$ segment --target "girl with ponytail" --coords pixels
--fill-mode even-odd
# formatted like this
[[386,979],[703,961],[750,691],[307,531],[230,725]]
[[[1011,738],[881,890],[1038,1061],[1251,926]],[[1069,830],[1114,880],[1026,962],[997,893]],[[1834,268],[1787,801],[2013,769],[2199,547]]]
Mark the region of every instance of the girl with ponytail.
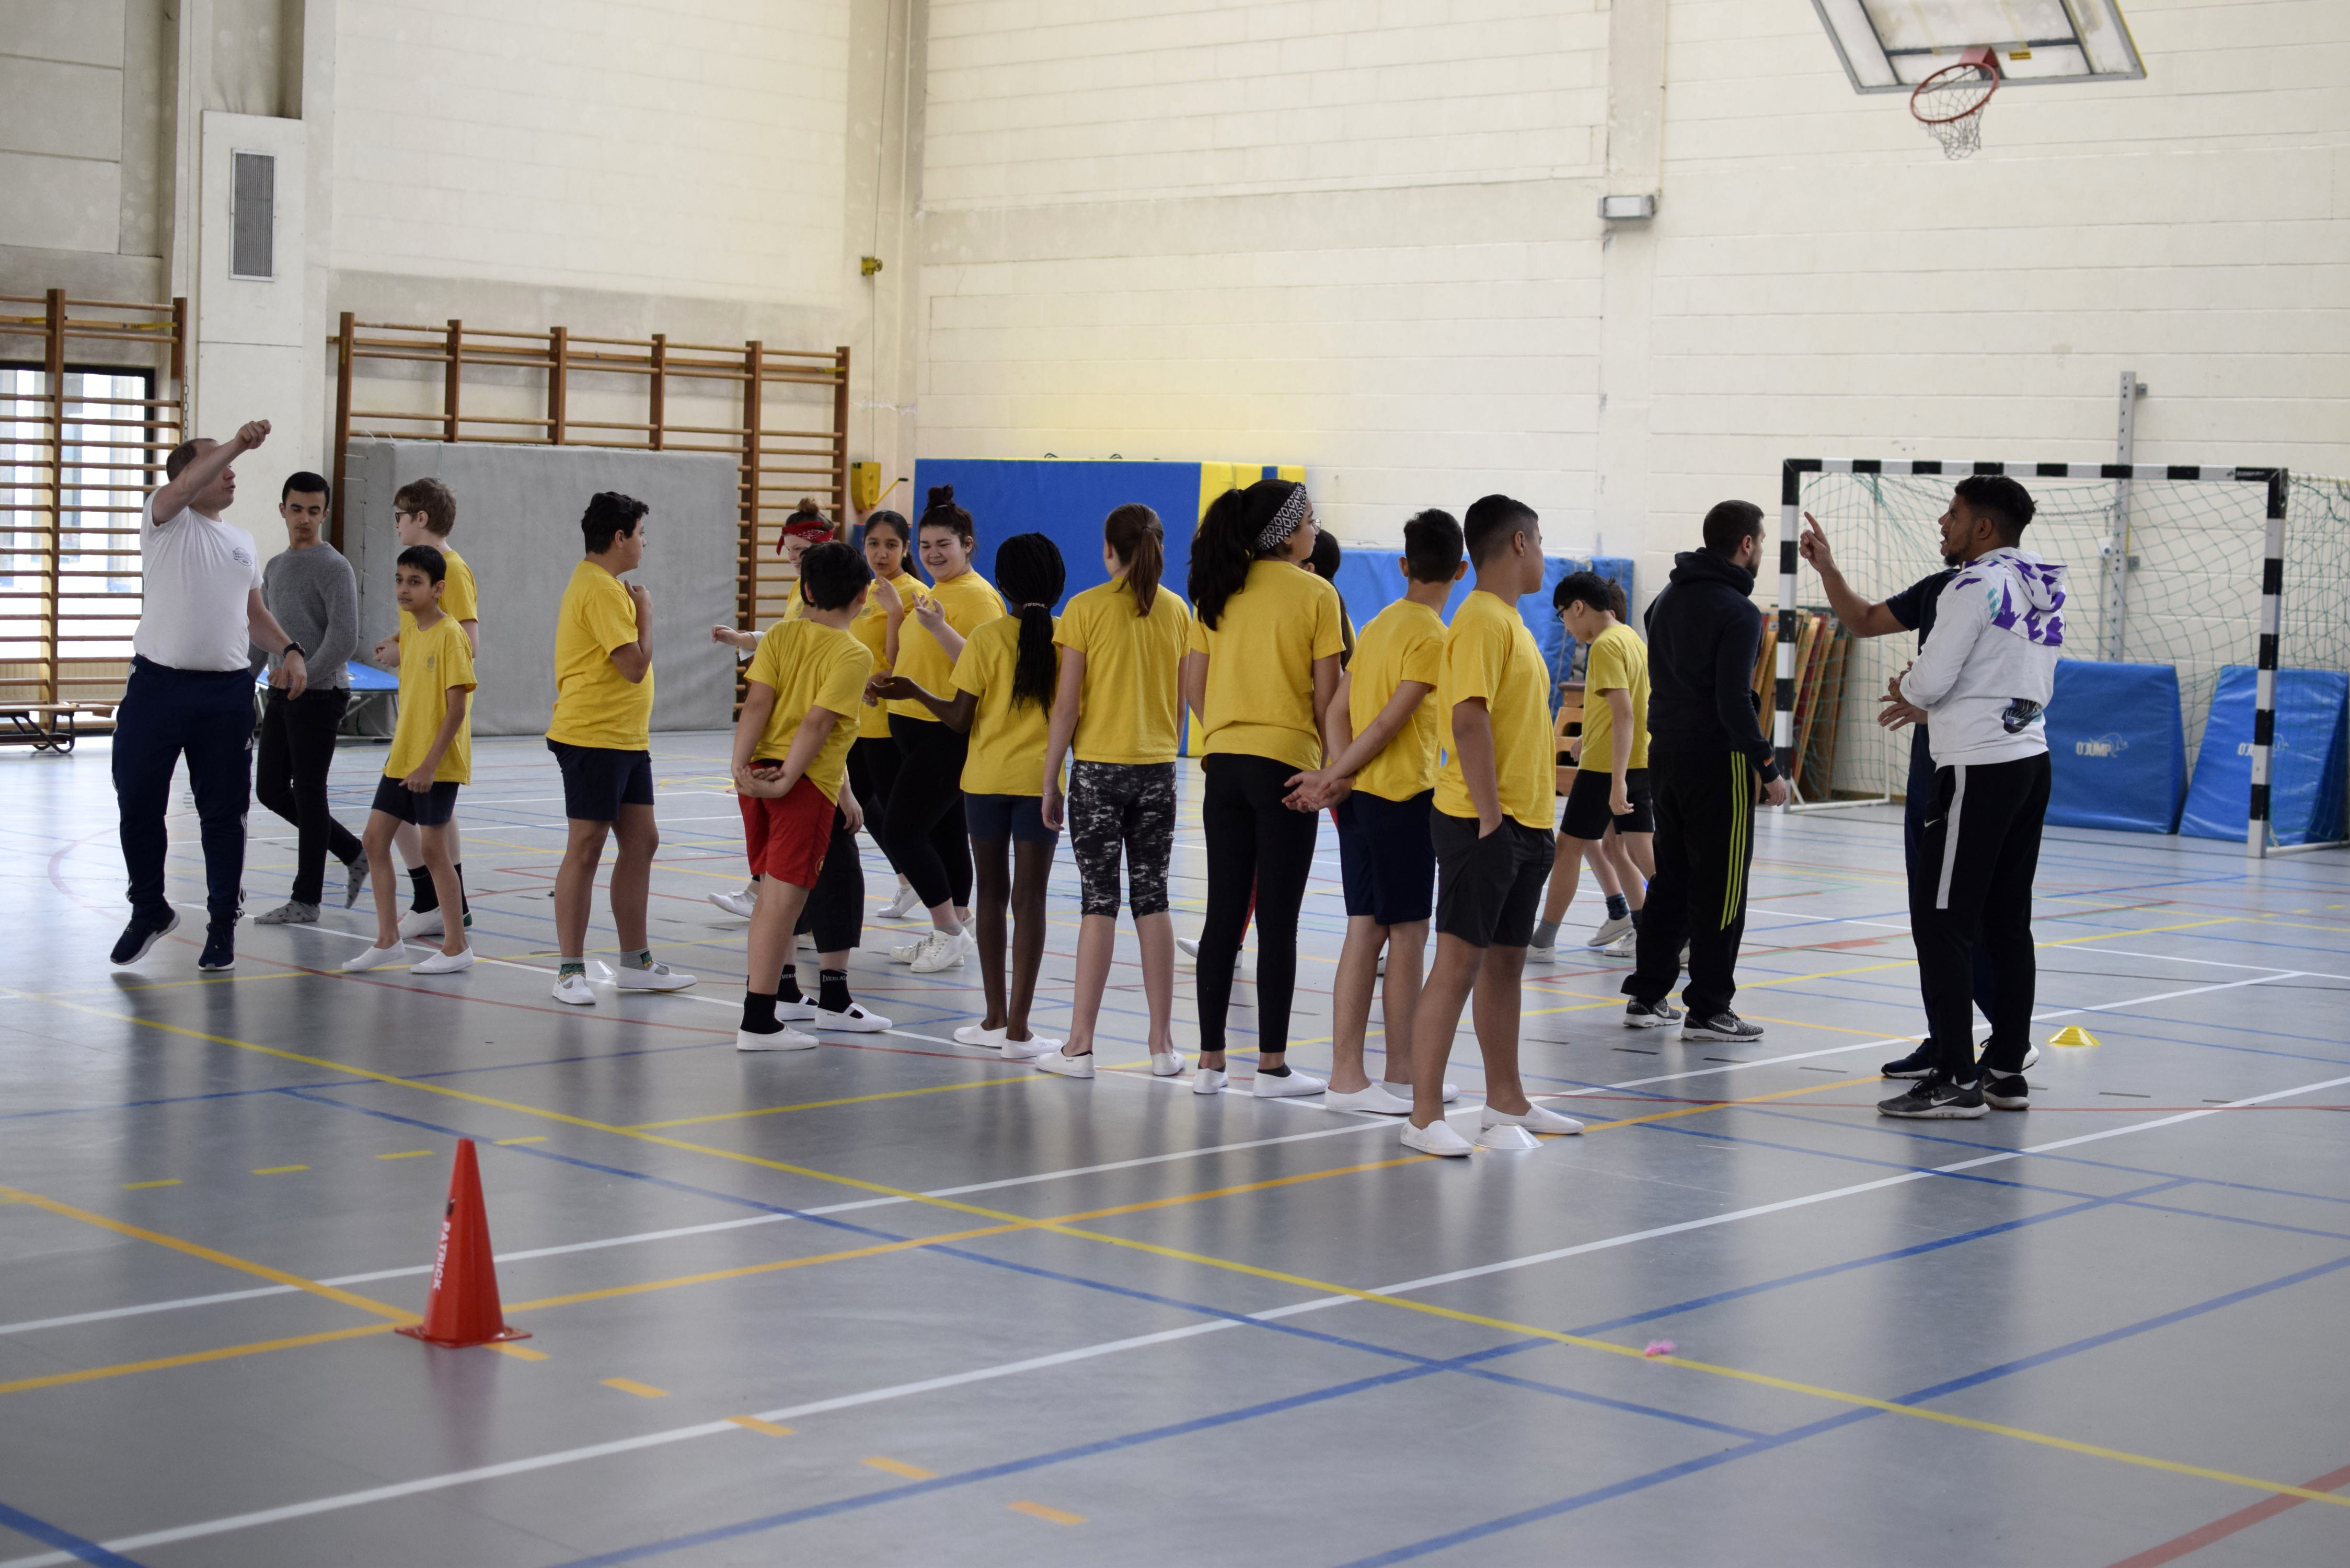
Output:
[[[976,873],[973,913],[986,1010],[983,1022],[953,1032],[958,1044],[996,1047],[1012,1059],[1032,1059],[1059,1050],[1061,1042],[1033,1037],[1028,1023],[1045,943],[1045,896],[1058,836],[1041,816],[1039,783],[1057,678],[1053,610],[1066,585],[1065,564],[1058,549],[1045,535],[1032,533],[1007,538],[996,550],[996,582],[1012,613],[979,626],[962,644],[948,697],[940,697],[902,674],[875,683],[879,695],[920,705],[946,729],[967,736],[968,753],[959,781]],[[1007,999],[1003,966],[1007,906],[1014,919],[1013,978]]]
[[1214,1094],[1225,1088],[1224,1033],[1235,964],[1253,899],[1258,933],[1259,1060],[1253,1092],[1260,1097],[1316,1095],[1326,1084],[1286,1066],[1284,1052],[1295,980],[1296,924],[1318,835],[1317,813],[1288,805],[1290,777],[1323,764],[1323,718],[1338,688],[1345,634],[1343,611],[1332,585],[1305,569],[1318,534],[1304,486],[1270,478],[1216,498],[1204,515],[1192,547],[1190,578],[1196,607],[1184,681],[1185,699],[1198,721],[1205,784],[1202,811],[1208,865],[1208,905],[1198,951],[1197,985],[1201,1048],[1194,1093]]
[[[1038,1068],[1081,1079],[1094,1075],[1093,1040],[1113,954],[1123,866],[1140,953],[1149,1019],[1148,1040],[1153,1075],[1171,1078],[1183,1071],[1171,1027],[1174,950],[1167,888],[1176,815],[1175,760],[1179,751],[1180,689],[1191,615],[1183,600],[1160,584],[1164,563],[1163,528],[1151,508],[1133,503],[1113,510],[1105,521],[1102,561],[1111,581],[1073,597],[1058,626],[1059,671],[1041,775],[1043,821],[1056,830],[1066,816],[1084,894],[1069,1038],[1060,1052],[1037,1058]],[[1070,759],[1066,800],[1060,784],[1064,759]]]
[[[977,947],[964,927],[970,919],[973,870],[960,781],[969,753],[967,734],[947,726],[923,701],[909,697],[888,700],[889,731],[899,750],[899,770],[884,820],[883,843],[932,921],[932,929],[918,940],[891,949],[889,956],[925,974],[960,966]],[[966,639],[984,625],[1004,617],[1003,599],[971,566],[974,528],[971,514],[954,503],[951,484],[932,487],[916,532],[922,564],[932,578],[931,590],[906,611],[884,605],[896,638],[894,672],[928,691],[949,691]],[[879,675],[868,694],[884,696]]]
[[[865,607],[850,627],[851,635],[871,653],[876,674],[887,674],[896,667],[903,613],[928,593],[923,584],[910,572],[912,529],[905,517],[894,510],[876,509],[864,519],[862,550],[874,579]],[[849,781],[864,810],[866,830],[898,873],[898,890],[892,901],[878,911],[882,919],[905,919],[920,907],[912,886],[883,831],[888,805],[901,765],[899,748],[891,732],[889,710],[868,695],[861,708],[857,736],[849,753]]]

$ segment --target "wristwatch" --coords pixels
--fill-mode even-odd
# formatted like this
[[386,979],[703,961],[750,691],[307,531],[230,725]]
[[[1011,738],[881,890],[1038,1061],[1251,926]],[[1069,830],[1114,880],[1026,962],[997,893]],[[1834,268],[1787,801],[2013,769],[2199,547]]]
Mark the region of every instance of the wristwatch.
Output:
[[302,655],[307,661],[307,651],[299,644],[289,639],[280,652],[281,663],[286,655]]

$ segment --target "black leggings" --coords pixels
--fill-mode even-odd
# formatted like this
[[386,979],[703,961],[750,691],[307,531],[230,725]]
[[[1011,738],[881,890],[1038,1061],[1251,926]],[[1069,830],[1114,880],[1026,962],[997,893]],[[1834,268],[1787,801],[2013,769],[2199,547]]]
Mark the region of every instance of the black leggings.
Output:
[[817,878],[803,908],[795,932],[813,933],[820,954],[854,950],[859,944],[865,888],[861,859],[855,835],[847,828],[845,815],[836,807],[827,855]]
[[1284,802],[1288,779],[1302,770],[1294,764],[1255,755],[1216,753],[1204,758],[1205,786],[1202,811],[1208,869],[1207,909],[1197,961],[1196,985],[1201,1051],[1222,1051],[1235,961],[1249,917],[1253,888],[1259,940],[1257,982],[1260,1052],[1284,1051],[1295,974],[1297,920],[1317,840],[1319,814],[1291,809]]
[[861,736],[851,744],[847,760],[847,778],[864,813],[866,830],[896,869],[895,857],[890,854],[884,834],[887,808],[899,770],[900,755],[896,739],[889,736]]
[[973,874],[960,783],[968,750],[968,737],[942,722],[893,715],[889,722],[900,754],[899,770],[891,792],[882,839],[896,869],[909,879],[926,909],[951,902],[958,908],[970,908]]

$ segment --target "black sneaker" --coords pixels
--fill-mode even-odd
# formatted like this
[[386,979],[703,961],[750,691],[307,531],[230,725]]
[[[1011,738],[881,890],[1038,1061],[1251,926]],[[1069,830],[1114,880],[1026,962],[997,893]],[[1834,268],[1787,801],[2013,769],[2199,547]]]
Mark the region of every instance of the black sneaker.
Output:
[[1909,1054],[1884,1064],[1880,1071],[1883,1077],[1897,1079],[1920,1079],[1929,1076],[1934,1070],[1939,1051],[1930,1038],[1923,1042]]
[[176,929],[180,919],[174,910],[160,925],[134,913],[111,951],[110,961],[116,966],[128,966],[140,962],[160,938]]
[[1743,1020],[1733,1012],[1727,1010],[1707,1017],[1691,1017],[1683,1029],[1684,1040],[1703,1040],[1742,1043],[1760,1040],[1765,1033],[1762,1026]]
[[1986,1070],[1981,1082],[1981,1096],[1991,1106],[2003,1110],[2017,1111],[2028,1109],[2029,1102],[2028,1095],[2029,1087],[2022,1074],[2004,1075]]
[[221,971],[232,969],[235,962],[233,941],[235,926],[234,921],[216,921],[208,925],[205,940],[198,962],[199,970],[210,971]]
[[1667,1002],[1645,1002],[1634,1000],[1627,1003],[1623,1019],[1626,1027],[1643,1029],[1669,1026],[1682,1022],[1682,1013]]
[[1957,1085],[1937,1075],[1922,1080],[1901,1096],[1879,1102],[1877,1108],[1881,1114],[1899,1117],[1923,1119],[1970,1119],[1984,1116],[1989,1110],[1980,1084]]

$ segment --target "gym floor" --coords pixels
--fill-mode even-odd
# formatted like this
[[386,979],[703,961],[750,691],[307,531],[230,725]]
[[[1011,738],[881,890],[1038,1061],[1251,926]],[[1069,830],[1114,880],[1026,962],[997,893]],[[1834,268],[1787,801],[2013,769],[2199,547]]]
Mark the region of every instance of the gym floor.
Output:
[[[702,979],[686,993],[554,1004],[548,890],[565,832],[553,765],[536,739],[483,740],[462,811],[482,965],[452,978],[333,973],[373,929],[366,904],[309,928],[241,927],[234,973],[199,976],[203,875],[185,793],[172,826],[182,928],[133,972],[105,961],[125,914],[106,750],[4,760],[10,922],[0,1023],[0,1566],[741,1564],[1362,1564],[1528,1553],[1584,1563],[2309,1564],[2350,1560],[2350,857],[2336,851],[2251,864],[2228,844],[2056,829],[2041,860],[2039,1037],[2077,1023],[2097,1044],[2043,1050],[2031,1111],[1960,1123],[1881,1120],[1877,1069],[1919,1025],[1895,812],[1878,807],[1762,819],[1739,1007],[1770,1033],[1739,1049],[1620,1028],[1619,966],[1570,953],[1596,908],[1589,892],[1525,992],[1529,1085],[1589,1123],[1584,1137],[1446,1163],[1409,1155],[1388,1121],[1149,1079],[1139,971],[1123,932],[1097,1080],[1056,1079],[950,1042],[978,1003],[972,971],[924,976],[860,955],[851,984],[898,1029],[779,1056],[733,1051],[746,928],[704,901],[743,874],[722,735],[659,736],[663,846],[654,881],[656,952]],[[476,1138],[513,1346],[441,1351],[389,1332],[421,1310],[457,1137]],[[1342,916],[1329,833],[1302,932],[1298,1063],[1321,1071]],[[1078,904],[1068,855],[1056,867],[1039,1032],[1061,1032]],[[291,877],[291,831],[255,807],[248,905],[275,906]],[[382,753],[352,748],[337,760],[337,806],[357,823]],[[1178,844],[1177,928],[1194,931],[1205,886],[1195,830]],[[1465,1029],[1451,1071],[1471,1131],[1482,1076]],[[868,854],[869,908],[892,889]]]

